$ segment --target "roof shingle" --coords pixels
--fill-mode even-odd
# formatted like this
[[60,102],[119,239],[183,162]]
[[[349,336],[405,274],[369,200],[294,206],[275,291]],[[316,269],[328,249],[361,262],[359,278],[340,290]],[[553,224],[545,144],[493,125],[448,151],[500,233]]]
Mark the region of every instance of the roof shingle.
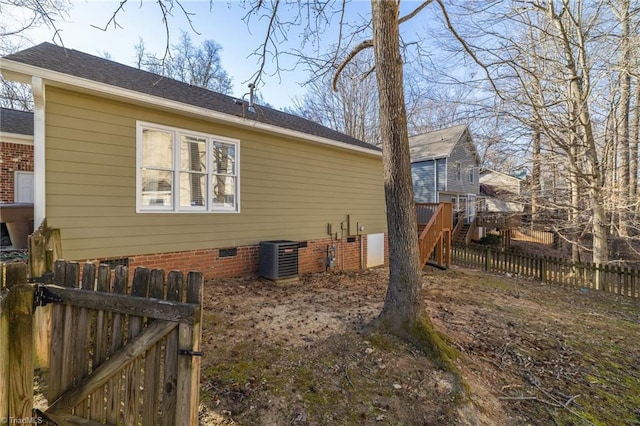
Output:
[[411,162],[417,162],[448,157],[456,144],[461,138],[468,126],[466,125],[459,125],[448,128],[409,137]]
[[364,148],[380,150],[374,146],[306,119],[267,107],[255,104],[255,112],[248,111],[246,103],[232,97],[195,86],[78,51],[61,47],[48,43],[44,43],[4,57],[5,60],[21,63],[97,82],[199,107],[234,116],[243,117],[263,123]]
[[5,108],[0,108],[0,132],[5,133],[9,133],[22,135],[33,136],[34,131],[33,114],[32,112],[16,110]]

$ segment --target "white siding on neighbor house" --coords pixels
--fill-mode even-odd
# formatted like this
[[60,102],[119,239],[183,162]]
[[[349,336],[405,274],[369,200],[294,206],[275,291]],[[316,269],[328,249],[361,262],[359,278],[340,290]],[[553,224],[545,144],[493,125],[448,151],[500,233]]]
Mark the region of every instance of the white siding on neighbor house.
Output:
[[[46,181],[47,219],[50,227],[61,229],[64,256],[70,259],[85,259],[240,246],[276,239],[302,240],[326,238],[327,223],[334,223],[334,229],[351,214],[353,220],[366,226],[367,232],[386,233],[381,158],[283,137],[211,123],[206,121],[61,89],[47,88],[46,123]],[[240,190],[241,213],[158,213],[152,214],[136,213],[136,120],[234,138],[241,141]]]

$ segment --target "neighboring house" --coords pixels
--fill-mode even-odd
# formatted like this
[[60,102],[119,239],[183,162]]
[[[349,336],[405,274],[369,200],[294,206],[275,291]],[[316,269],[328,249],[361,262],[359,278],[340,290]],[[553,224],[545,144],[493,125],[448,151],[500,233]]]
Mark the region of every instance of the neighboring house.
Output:
[[33,203],[33,113],[29,112],[0,108],[0,203]]
[[513,215],[522,214],[524,210],[524,206],[521,201],[520,196],[522,180],[508,174],[489,169],[482,169],[479,174],[480,192],[485,198],[485,212],[498,214]]
[[467,221],[472,221],[476,214],[479,190],[479,183],[478,174],[480,166],[480,160],[467,125],[459,125],[453,127],[413,136],[409,138],[415,202],[423,203],[453,202],[455,211],[464,211]]
[[[33,203],[33,113],[4,108],[0,108],[0,247],[7,248],[26,249],[28,235],[33,229],[33,207],[28,203]],[[17,202],[21,205],[13,205]]]
[[88,54],[46,43],[0,58],[0,69],[5,78],[31,84],[34,96],[35,202],[36,227],[46,218],[48,227],[60,230],[64,259],[83,261],[97,259],[153,267],[202,271],[206,277],[242,275],[258,271],[258,249],[260,241],[285,240],[300,242],[300,273],[325,270],[329,256],[344,270],[385,263],[386,227],[381,151],[375,147],[302,118],[179,82]]

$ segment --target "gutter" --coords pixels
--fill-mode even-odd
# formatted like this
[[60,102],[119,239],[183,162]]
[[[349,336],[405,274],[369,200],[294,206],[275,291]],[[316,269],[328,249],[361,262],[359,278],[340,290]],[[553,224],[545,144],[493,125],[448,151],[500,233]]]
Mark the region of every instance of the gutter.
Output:
[[0,132],[0,142],[19,144],[29,145],[33,145],[33,140],[34,140],[33,136],[21,134],[5,132]]

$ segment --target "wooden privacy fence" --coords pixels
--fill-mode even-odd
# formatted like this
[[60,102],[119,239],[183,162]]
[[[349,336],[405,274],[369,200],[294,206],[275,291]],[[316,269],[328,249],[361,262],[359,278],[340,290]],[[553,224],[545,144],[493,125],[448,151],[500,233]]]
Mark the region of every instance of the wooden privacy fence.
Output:
[[559,243],[557,234],[553,232],[536,230],[529,229],[523,228],[518,229],[514,229],[511,235],[512,239],[518,240],[532,242],[551,246]]
[[59,424],[160,425],[197,424],[198,412],[202,295],[202,273],[190,271],[185,282],[182,272],[171,271],[166,280],[164,271],[157,269],[136,268],[129,286],[127,267],[119,266],[113,271],[106,265],[84,264],[81,277],[78,263],[56,261],[51,284],[27,284],[20,273],[17,281],[7,278],[8,288],[3,291],[1,301],[2,313],[0,325],[0,418],[7,419],[9,423],[32,417],[33,391],[33,312],[41,305],[53,303],[49,333],[51,338],[46,396],[49,405],[43,416]]
[[500,251],[484,248],[453,246],[452,251],[452,262],[457,265],[482,269],[486,271],[516,274],[536,278],[543,282],[572,285],[580,287],[601,290],[630,297],[640,298],[640,270],[589,263],[575,263],[562,259],[550,257],[537,256],[506,251]]

